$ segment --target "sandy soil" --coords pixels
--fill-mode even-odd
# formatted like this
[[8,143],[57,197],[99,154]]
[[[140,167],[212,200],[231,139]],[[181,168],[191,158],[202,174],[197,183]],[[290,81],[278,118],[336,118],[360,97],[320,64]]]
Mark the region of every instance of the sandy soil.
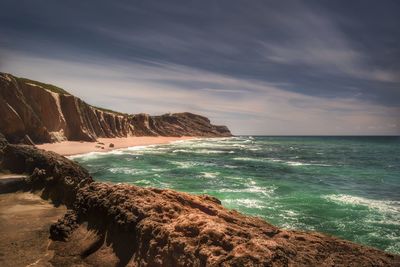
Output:
[[20,193],[0,194],[0,265],[5,267],[26,266],[52,266],[47,262],[52,256],[53,252],[47,248],[50,244],[49,233],[50,225],[55,222],[64,215],[67,209],[63,206],[57,208],[37,195],[29,193]]
[[[122,148],[137,146],[149,145],[158,144],[164,144],[169,143],[175,141],[184,140],[195,139],[195,137],[164,137],[160,136],[156,137],[138,137],[116,138],[99,138],[97,142],[89,142],[69,141],[65,141],[57,143],[52,143],[37,145],[38,148],[43,149],[48,151],[52,151],[62,155],[67,156],[92,152],[103,152],[112,150]],[[114,144],[114,147],[110,147],[110,144]]]

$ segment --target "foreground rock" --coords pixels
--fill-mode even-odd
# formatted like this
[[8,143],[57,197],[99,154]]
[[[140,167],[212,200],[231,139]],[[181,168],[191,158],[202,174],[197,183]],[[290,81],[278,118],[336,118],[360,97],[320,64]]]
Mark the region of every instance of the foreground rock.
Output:
[[8,193],[11,192],[15,192],[22,188],[24,186],[25,182],[28,177],[26,175],[12,174],[0,174],[0,194]]
[[[170,190],[139,187],[121,184],[116,185],[94,182],[85,170],[78,165],[56,154],[38,150],[30,146],[7,145],[4,141],[0,149],[0,159],[2,168],[14,172],[26,172],[29,176],[24,183],[24,190],[40,192],[42,197],[51,200],[58,205],[63,204],[70,208],[64,217],[50,227],[50,235],[52,239],[49,249],[52,253],[51,257],[46,258],[49,264],[56,266],[400,266],[400,256],[321,234],[282,230],[260,219],[243,215],[235,211],[228,210],[221,206],[218,200],[209,196],[195,196]],[[27,253],[31,253],[30,247],[25,247]],[[21,233],[27,229],[20,228]]]
[[384,252],[321,234],[282,230],[267,223],[261,219],[245,216],[235,211],[229,211],[222,207],[217,199],[207,196],[194,196],[169,190],[164,190],[124,185],[114,185],[102,183],[92,183],[88,186],[79,189],[73,213],[69,213],[65,218],[53,226],[51,230],[52,238],[60,240],[68,240],[56,242],[56,253],[52,261],[56,265],[74,257],[74,255],[81,255],[80,261],[95,266],[102,263],[106,266],[277,266],[399,266],[400,258]]
[[[23,181],[19,181],[17,189],[33,191],[40,191],[42,198],[51,200],[55,205],[64,204],[68,206],[72,206],[75,200],[77,191],[79,188],[93,181],[88,172],[76,163],[55,153],[37,149],[31,146],[7,144],[3,146],[0,145],[0,170],[5,170],[12,173],[19,174],[26,174],[29,176]],[[0,133],[0,143],[2,138]]]
[[152,136],[206,136],[210,137],[231,136],[230,132],[226,126],[213,126],[207,118],[189,113],[166,114],[161,116],[150,116],[146,114],[129,115],[99,108],[90,105],[62,89],[55,86],[13,76],[9,74],[0,73],[0,122],[0,130],[10,142],[27,144],[56,142],[64,140],[79,141],[93,141],[101,137],[116,137],[139,136],[147,135]]

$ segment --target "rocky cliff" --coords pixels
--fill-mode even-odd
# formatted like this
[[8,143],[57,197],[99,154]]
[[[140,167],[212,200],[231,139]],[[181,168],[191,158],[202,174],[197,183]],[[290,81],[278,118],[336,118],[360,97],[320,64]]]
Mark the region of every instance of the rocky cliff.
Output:
[[196,196],[169,190],[150,188],[142,188],[125,184],[111,184],[94,182],[85,169],[75,163],[57,154],[36,149],[30,146],[10,145],[0,136],[0,169],[4,169],[17,173],[27,173],[29,177],[20,188],[40,192],[41,196],[57,204],[65,204],[70,209],[63,218],[51,226],[50,235],[53,240],[49,246],[51,258],[47,266],[284,266],[400,266],[400,255],[395,255],[315,232],[303,232],[280,229],[258,218],[243,215],[235,211],[225,209],[216,198],[204,195]]
[[231,134],[227,127],[212,125],[208,119],[202,116],[189,113],[166,114],[161,116],[150,116],[146,114],[129,115],[98,108],[90,105],[62,89],[55,86],[13,76],[9,74],[0,73],[0,122],[0,130],[11,143],[34,143],[55,142],[64,140],[87,141],[94,141],[100,137],[118,137],[151,135],[174,136],[205,136],[209,137],[230,136]]

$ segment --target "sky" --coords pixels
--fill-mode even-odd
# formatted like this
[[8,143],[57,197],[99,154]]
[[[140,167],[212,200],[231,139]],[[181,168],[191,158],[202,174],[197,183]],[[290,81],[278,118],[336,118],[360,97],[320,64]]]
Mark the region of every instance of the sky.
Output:
[[91,104],[128,113],[148,113],[156,115],[169,112],[189,111],[207,116],[213,123],[227,125],[235,135],[400,135],[400,0],[369,1],[321,0],[295,1],[241,0],[164,1],[48,0],[1,0],[0,25],[0,71],[57,85]]

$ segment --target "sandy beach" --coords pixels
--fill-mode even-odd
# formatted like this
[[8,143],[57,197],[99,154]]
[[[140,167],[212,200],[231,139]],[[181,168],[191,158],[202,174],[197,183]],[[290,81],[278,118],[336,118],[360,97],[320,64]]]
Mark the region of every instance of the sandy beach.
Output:
[[[166,144],[175,141],[195,139],[195,137],[184,136],[182,137],[166,137],[162,136],[152,137],[147,136],[143,137],[137,137],[115,138],[99,138],[97,142],[67,141],[60,142],[56,143],[49,143],[38,145],[36,146],[40,149],[42,149],[55,152],[61,155],[68,156],[87,153],[92,152],[104,152],[122,148],[137,146],[151,145],[162,144]],[[114,145],[113,147],[110,147],[110,143]]]

